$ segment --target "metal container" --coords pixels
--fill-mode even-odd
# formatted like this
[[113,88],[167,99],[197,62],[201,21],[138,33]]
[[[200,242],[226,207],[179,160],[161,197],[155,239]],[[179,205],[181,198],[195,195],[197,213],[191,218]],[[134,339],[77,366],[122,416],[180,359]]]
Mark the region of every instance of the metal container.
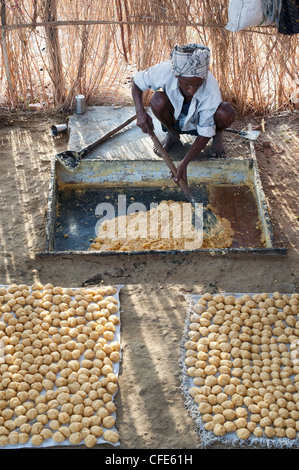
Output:
[[69,127],[65,124],[58,124],[56,125],[52,125],[51,130],[52,135],[55,137],[56,137],[60,134],[67,132],[68,128]]
[[75,110],[76,114],[85,114],[86,110],[85,96],[83,94],[79,94],[75,96]]
[[[163,200],[186,201],[185,196],[179,187],[170,182],[168,169],[164,162],[159,160],[117,160],[83,159],[76,172],[70,172],[53,157],[51,168],[51,174],[46,235],[46,253],[86,254],[90,256],[105,256],[105,254],[116,254],[121,255],[154,253],[155,250],[139,252],[131,251],[89,252],[90,240],[94,235],[96,225],[99,220],[95,211],[97,204],[112,204],[116,217],[120,208],[119,195],[123,196],[128,206],[132,200],[140,202],[148,209],[152,202],[158,203]],[[199,251],[221,253],[246,253],[280,255],[288,253],[285,247],[276,247],[266,200],[262,188],[255,157],[252,159],[213,159],[192,161],[192,175],[188,178],[191,189],[198,201],[206,206],[210,203],[215,209],[220,208],[225,217],[232,222],[235,233],[234,245],[230,248],[194,250],[177,250],[186,253]],[[176,250],[164,250],[166,254],[173,255]],[[163,253],[158,249],[155,253]]]

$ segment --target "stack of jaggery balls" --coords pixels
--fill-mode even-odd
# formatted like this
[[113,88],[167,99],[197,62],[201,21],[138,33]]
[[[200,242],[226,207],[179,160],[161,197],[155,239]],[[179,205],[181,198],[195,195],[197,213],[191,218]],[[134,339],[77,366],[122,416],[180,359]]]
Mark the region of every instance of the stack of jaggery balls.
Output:
[[188,376],[192,382],[189,392],[198,408],[205,429],[212,432],[217,436],[223,436],[229,433],[236,433],[239,438],[244,440],[250,437],[279,438],[297,439],[299,431],[299,293],[287,295],[276,292],[272,295],[266,293],[237,295],[213,294],[207,293],[202,295],[194,306],[188,327],[188,340],[185,344],[186,351],[185,364]]
[[71,444],[84,444],[88,447],[93,447],[100,437],[110,443],[117,443],[119,438],[118,433],[114,430],[116,409],[113,399],[118,387],[118,378],[114,368],[120,359],[120,344],[116,337],[116,330],[119,323],[118,302],[114,295],[118,290],[113,286],[71,289],[45,284],[36,283],[31,286],[14,284],[0,288],[0,345],[3,353],[0,357],[0,446],[31,443],[37,447],[50,438],[56,443],[67,441]]

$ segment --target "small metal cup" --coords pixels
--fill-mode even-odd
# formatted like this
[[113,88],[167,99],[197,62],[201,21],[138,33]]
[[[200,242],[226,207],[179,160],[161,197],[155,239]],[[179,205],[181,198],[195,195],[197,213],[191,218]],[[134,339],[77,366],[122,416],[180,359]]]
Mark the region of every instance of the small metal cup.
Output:
[[52,125],[51,130],[52,135],[55,137],[56,137],[60,134],[67,132],[68,126],[65,124],[59,124],[55,125]]
[[81,94],[79,94],[75,96],[75,110],[76,114],[84,114],[86,111],[85,96]]

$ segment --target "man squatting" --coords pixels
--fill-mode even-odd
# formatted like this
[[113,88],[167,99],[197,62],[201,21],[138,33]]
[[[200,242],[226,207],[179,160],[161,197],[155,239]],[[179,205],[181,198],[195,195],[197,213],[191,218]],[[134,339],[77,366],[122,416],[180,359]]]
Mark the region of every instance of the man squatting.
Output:
[[[152,135],[154,128],[152,119],[147,112],[143,104],[142,96],[144,91],[151,89],[155,92],[150,101],[152,112],[161,123],[163,131],[167,133],[165,139],[161,143],[167,152],[173,144],[180,140],[180,134],[190,134],[197,137],[177,169],[177,176],[173,179],[177,183],[181,176],[187,184],[187,166],[206,146],[210,139],[213,138],[210,151],[212,157],[223,157],[225,153],[222,138],[222,134],[225,128],[231,126],[235,118],[235,111],[229,103],[222,102],[221,93],[217,81],[209,70],[210,52],[208,47],[197,44],[176,45],[170,55],[170,60],[158,64],[136,74],[132,84],[132,93],[137,115],[137,124],[143,132]],[[158,150],[154,148],[155,153],[158,154]]]

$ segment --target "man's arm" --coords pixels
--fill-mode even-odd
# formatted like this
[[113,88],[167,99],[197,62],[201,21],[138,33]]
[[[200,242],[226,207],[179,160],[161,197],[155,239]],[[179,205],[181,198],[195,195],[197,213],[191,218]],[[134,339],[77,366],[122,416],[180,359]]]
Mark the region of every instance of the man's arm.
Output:
[[153,124],[152,119],[148,114],[143,104],[142,95],[143,97],[143,92],[135,83],[133,79],[132,81],[132,95],[136,110],[137,118],[137,125],[141,128],[143,132],[148,134],[151,136],[153,132],[154,127]]
[[209,137],[199,136],[198,136],[180,164],[177,169],[177,175],[178,176],[174,177],[174,181],[177,183],[181,177],[185,180],[186,184],[187,182],[187,167],[190,161],[191,161],[205,148],[207,144],[210,139]]

